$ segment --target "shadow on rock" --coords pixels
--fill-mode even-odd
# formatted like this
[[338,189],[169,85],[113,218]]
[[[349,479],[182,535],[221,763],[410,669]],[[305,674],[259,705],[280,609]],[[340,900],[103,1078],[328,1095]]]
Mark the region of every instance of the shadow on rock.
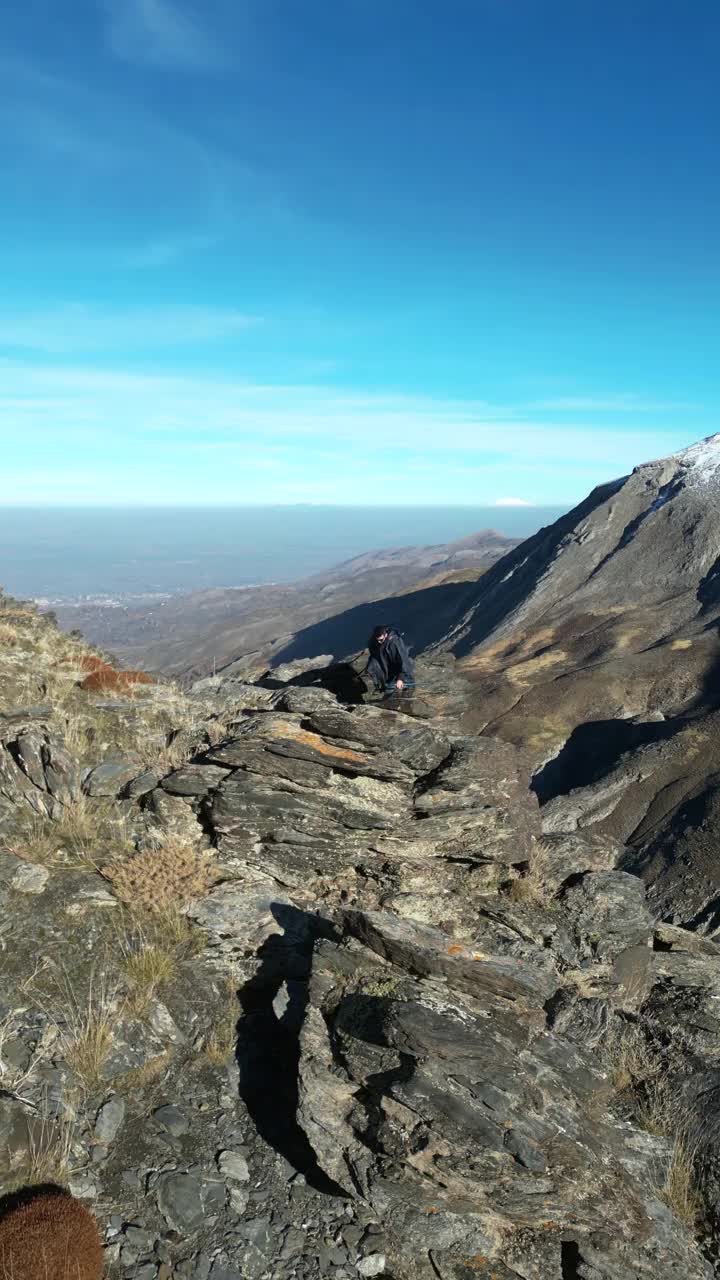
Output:
[[33,1203],[37,1200],[44,1200],[51,1197],[68,1197],[69,1193],[64,1187],[54,1183],[43,1183],[24,1187],[0,1197],[0,1222],[12,1212]]
[[280,680],[275,677],[272,670],[259,682],[263,687],[274,689],[279,688],[317,687],[327,689],[341,702],[348,704],[359,704],[363,702],[367,691],[367,685],[357,670],[348,662],[337,662],[322,668],[314,667],[300,673],[288,680]]
[[306,1136],[297,1121],[298,1096],[299,1036],[307,1004],[313,945],[317,937],[334,937],[334,930],[329,922],[286,904],[276,903],[270,908],[284,933],[268,938],[259,951],[260,968],[238,993],[242,1012],[238,1028],[237,1058],[240,1071],[240,1093],[261,1138],[288,1161],[315,1189],[328,1194],[346,1196],[345,1192],[322,1172]]
[[668,739],[677,731],[679,720],[635,722],[622,719],[587,721],[575,728],[558,754],[533,776],[531,787],[542,806],[559,795],[566,795],[576,788],[589,786],[598,781],[614,768],[625,753],[645,745]]

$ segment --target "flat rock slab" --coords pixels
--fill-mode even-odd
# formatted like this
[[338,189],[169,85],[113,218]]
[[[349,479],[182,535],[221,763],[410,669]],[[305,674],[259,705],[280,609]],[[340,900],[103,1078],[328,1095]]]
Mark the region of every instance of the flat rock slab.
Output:
[[138,776],[140,768],[137,760],[123,759],[107,761],[93,769],[84,782],[83,788],[87,795],[94,797],[117,797],[126,785]]
[[343,922],[348,932],[383,957],[420,976],[444,978],[451,989],[479,995],[483,993],[534,1007],[541,1007],[557,989],[560,978],[547,971],[511,957],[497,957],[454,941],[444,934],[410,920],[402,920],[388,913],[373,913],[351,910],[344,913]]
[[163,778],[161,785],[163,790],[174,795],[193,797],[203,797],[220,785],[228,776],[228,769],[212,764],[188,764]]

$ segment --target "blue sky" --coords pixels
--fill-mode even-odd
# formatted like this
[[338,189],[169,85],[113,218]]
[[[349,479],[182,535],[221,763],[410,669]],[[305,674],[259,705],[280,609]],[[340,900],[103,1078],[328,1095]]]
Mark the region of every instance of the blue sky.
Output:
[[717,359],[720,328],[720,169],[718,165],[720,7],[706,0],[289,0],[24,0],[5,11],[0,56],[0,428],[3,439],[1,503],[423,502],[488,504],[503,500],[571,504],[596,483],[720,429]]

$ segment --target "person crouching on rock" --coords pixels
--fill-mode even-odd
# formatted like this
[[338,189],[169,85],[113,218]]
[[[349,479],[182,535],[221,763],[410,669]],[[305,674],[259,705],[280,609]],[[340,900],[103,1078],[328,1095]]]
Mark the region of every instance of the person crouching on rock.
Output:
[[370,677],[378,691],[391,694],[415,687],[414,666],[403,637],[396,629],[386,624],[379,624],[374,629],[368,643],[370,655],[365,674]]

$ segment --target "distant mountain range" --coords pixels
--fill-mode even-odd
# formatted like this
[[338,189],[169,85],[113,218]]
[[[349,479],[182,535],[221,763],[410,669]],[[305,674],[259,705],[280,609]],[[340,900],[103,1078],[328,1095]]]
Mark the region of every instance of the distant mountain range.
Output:
[[325,572],[291,584],[274,584],[238,589],[215,588],[138,604],[114,603],[112,608],[97,602],[55,605],[54,610],[62,627],[81,630],[88,640],[114,653],[127,665],[184,677],[199,675],[233,664],[235,669],[268,664],[297,643],[299,634],[309,632],[301,650],[317,643],[314,628],[327,619],[343,618],[348,611],[362,610],[345,624],[334,622],[328,642],[344,652],[361,648],[376,614],[413,619],[413,602],[407,595],[443,585],[442,601],[436,594],[432,619],[420,618],[416,646],[439,639],[442,619],[450,623],[464,590],[498,559],[518,545],[518,541],[489,528],[451,543],[375,550],[343,562]]

